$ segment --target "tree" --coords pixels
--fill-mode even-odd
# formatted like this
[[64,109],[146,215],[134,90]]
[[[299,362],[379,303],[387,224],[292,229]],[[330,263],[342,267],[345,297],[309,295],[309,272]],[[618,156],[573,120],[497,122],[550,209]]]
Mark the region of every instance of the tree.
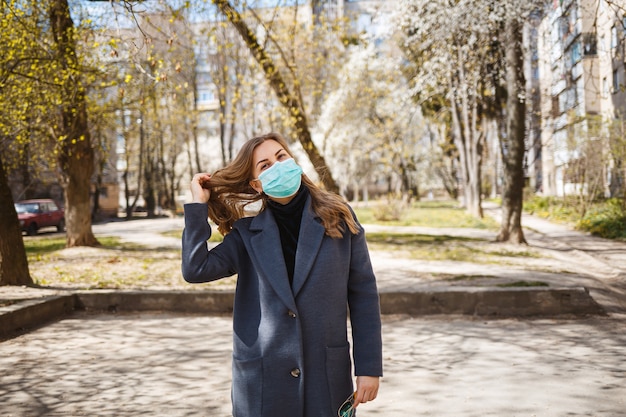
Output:
[[133,212],[143,199],[148,217],[155,217],[160,209],[174,209],[180,181],[179,162],[186,148],[192,170],[194,161],[192,151],[195,155],[196,169],[201,167],[198,151],[198,116],[196,95],[196,64],[193,47],[194,41],[185,13],[185,7],[178,9],[167,6],[135,15],[133,11],[113,9],[114,13],[128,13],[127,17],[134,19],[136,25],[117,29],[109,28],[101,35],[110,47],[110,54],[116,58],[117,73],[111,76],[115,81],[118,131],[124,169],[122,176],[127,219],[131,218]]
[[94,172],[94,151],[92,146],[88,122],[86,94],[82,79],[80,60],[76,52],[77,33],[70,12],[67,0],[51,0],[48,11],[49,15],[50,27],[54,48],[53,52],[58,71],[60,103],[58,107],[57,120],[53,128],[53,133],[58,141],[59,153],[58,159],[64,182],[67,237],[67,246],[95,246],[100,245],[92,231],[90,198],[91,178]]
[[611,187],[616,187],[612,190],[619,195],[620,171],[624,153],[623,121],[619,119],[608,121],[601,115],[594,115],[576,116],[574,112],[570,112],[567,130],[567,144],[566,149],[568,162],[564,170],[564,181],[573,186],[567,201],[582,219],[594,203],[601,199],[611,196]]
[[521,222],[521,217],[523,209],[523,192],[525,183],[524,162],[526,151],[526,82],[524,74],[524,65],[523,28],[533,12],[543,5],[539,2],[531,1],[526,3],[506,2],[498,7],[492,7],[497,11],[499,24],[504,30],[499,32],[503,34],[497,44],[502,51],[497,55],[503,57],[494,67],[493,74],[499,74],[493,83],[497,85],[496,100],[501,100],[496,105],[505,125],[505,135],[500,137],[500,147],[502,160],[504,167],[504,185],[502,195],[502,221],[496,241],[526,244]]
[[[268,70],[268,65],[258,65],[258,55],[245,43],[236,26],[229,22],[219,8],[202,6],[202,2],[186,2],[177,9],[160,0],[154,8],[138,11],[142,4],[129,2],[111,3],[112,10],[135,22],[133,30],[118,27],[116,32],[122,35],[112,53],[119,53],[129,64],[126,76],[133,79],[123,85],[125,112],[137,112],[143,102],[138,95],[142,77],[154,81],[158,107],[166,100],[170,105],[155,112],[144,109],[141,113],[144,149],[148,149],[153,141],[162,142],[156,148],[170,155],[178,145],[173,134],[184,130],[186,135],[182,149],[185,170],[191,173],[203,169],[216,169],[217,153],[207,163],[206,156],[221,149],[221,164],[227,163],[232,157],[237,141],[268,129],[292,132],[285,135],[297,137],[314,164],[320,166],[314,150],[307,150],[308,123],[318,115],[316,104],[324,92],[332,88],[333,71],[314,71],[337,61],[333,59],[344,48],[336,26],[326,25],[329,30],[312,37],[310,25],[301,26],[297,5],[255,9],[244,5],[241,14],[258,36],[255,40],[277,71]],[[141,162],[141,173],[135,177],[141,179],[142,186],[137,188],[139,195],[148,184],[146,175],[151,163],[145,160]],[[285,93],[274,94],[277,85],[303,105],[284,105]],[[126,147],[131,143],[136,132],[127,122],[123,127],[127,134]],[[136,165],[127,164],[128,174],[124,178],[132,184],[133,172],[137,172]],[[268,78],[267,73],[278,74],[280,83],[264,82]],[[177,58],[186,52],[196,57],[195,62]],[[158,171],[173,160],[160,161],[156,164]],[[323,43],[325,50],[315,51],[317,43]],[[213,93],[218,99],[212,102],[205,99]],[[198,93],[203,93],[204,100],[200,106]],[[159,113],[158,119],[152,119],[151,115]],[[322,77],[322,83],[311,75]],[[212,146],[215,140],[219,140],[219,146]],[[192,12],[194,19],[185,19]],[[210,89],[209,84],[213,82],[215,89]]]
[[453,139],[449,133],[449,128],[448,124],[431,119],[429,126],[431,141],[431,147],[429,167],[434,177],[438,178],[450,198],[457,200],[459,195],[457,176],[457,169],[458,153]]
[[609,169],[611,180],[609,186],[609,194],[613,197],[621,197],[623,210],[626,211],[626,123],[623,118],[618,118],[611,123],[609,134],[609,143],[610,155],[612,160],[609,164]]
[[296,92],[290,91],[282,73],[267,50],[263,47],[240,13],[226,0],[213,0],[214,4],[218,7],[236,29],[265,73],[267,80],[277,96],[279,101],[288,111],[294,122],[294,130],[299,140],[325,187],[333,192],[339,190],[328,168],[324,158],[317,148],[312,139],[303,100]]
[[341,84],[325,101],[319,124],[322,148],[331,161],[340,186],[341,193],[347,196],[349,189],[356,200],[359,196],[359,190],[363,190],[363,200],[368,198],[367,191],[372,183],[387,183],[387,191],[396,195],[401,195],[406,200],[419,197],[419,188],[425,181],[424,168],[425,150],[422,144],[424,129],[420,109],[412,106],[410,97],[406,95],[407,81],[400,70],[402,56],[400,52],[392,48],[384,53],[377,51],[373,44],[350,47],[349,58],[339,73]]
[[522,29],[523,23],[516,14],[510,14],[505,24],[505,35],[503,43],[505,49],[506,87],[506,135],[500,139],[502,159],[504,166],[504,188],[502,198],[502,223],[496,240],[522,244],[526,243],[521,224],[521,217],[523,209],[524,171],[523,163],[525,151],[525,136],[526,104],[524,98],[525,85],[524,68],[523,33]]
[[[523,73],[524,51],[522,47],[522,28],[531,11],[543,4],[538,1],[523,2],[486,0],[478,1],[459,0],[455,2],[424,0],[406,0],[405,3],[413,13],[405,14],[404,25],[408,34],[406,48],[415,66],[415,94],[419,103],[426,104],[434,99],[445,98],[444,106],[450,113],[454,142],[459,154],[465,205],[472,214],[482,217],[481,194],[481,168],[485,138],[494,120],[505,126],[506,136],[500,138],[505,170],[505,184],[502,228],[498,239],[524,242],[521,226],[522,194],[524,181],[523,162],[525,151],[525,85]],[[504,27],[505,37],[499,36]]]
[[[255,73],[249,60],[249,51],[241,38],[227,21],[220,21],[219,16],[211,16],[214,23],[202,31],[208,42],[202,48],[204,57],[209,63],[209,75],[216,91],[218,111],[217,122],[219,129],[218,133],[220,141],[222,165],[228,164],[234,157],[234,148],[238,130],[250,119],[250,124],[254,126],[254,111],[249,111],[243,104],[245,93],[251,86],[245,81]],[[255,109],[254,105],[249,107]]]
[[41,36],[41,27],[36,24],[37,13],[31,8],[32,4],[28,1],[2,1],[2,14],[0,18],[0,228],[0,285],[32,285],[33,281],[30,275],[21,230],[7,176],[8,168],[14,167],[27,160],[27,146],[30,135],[29,128],[29,120],[36,119],[40,113],[42,102],[41,96],[35,91],[38,84],[38,75],[33,68],[36,62],[40,64],[37,68],[43,70],[48,68],[47,61],[41,59],[41,45],[38,41]]
[[23,241],[21,228],[18,221],[12,197],[4,167],[3,159],[0,155],[0,202],[0,228],[2,232],[0,235],[0,285],[32,285],[33,282],[29,272],[27,259]]
[[482,218],[481,191],[481,171],[485,136],[484,127],[489,117],[488,96],[493,94],[494,88],[488,75],[489,65],[492,61],[490,45],[492,37],[490,14],[485,12],[485,3],[477,5],[476,2],[461,0],[450,5],[446,0],[407,0],[402,3],[410,13],[403,13],[402,24],[407,34],[405,48],[414,69],[412,90],[419,104],[432,107],[432,99],[448,111],[451,124],[450,129],[458,154],[464,205],[471,214]]

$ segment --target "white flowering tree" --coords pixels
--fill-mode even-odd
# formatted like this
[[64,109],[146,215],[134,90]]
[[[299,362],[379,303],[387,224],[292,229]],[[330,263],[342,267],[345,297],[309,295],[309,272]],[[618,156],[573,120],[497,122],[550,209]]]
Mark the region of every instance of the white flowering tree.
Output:
[[421,104],[441,107],[439,113],[449,118],[449,126],[459,157],[464,204],[470,213],[482,217],[481,194],[481,170],[484,144],[489,123],[495,119],[501,127],[501,150],[504,166],[503,218],[498,240],[525,243],[521,227],[525,122],[525,83],[523,73],[524,52],[522,45],[523,24],[532,10],[541,5],[541,1],[461,0],[451,2],[447,0],[403,0],[400,22],[407,34],[405,49],[413,65],[412,92]]
[[366,200],[368,186],[381,183],[383,191],[399,194],[406,198],[419,196],[420,184],[424,183],[423,175],[426,171],[422,166],[426,160],[421,142],[425,130],[420,109],[414,106],[411,97],[407,93],[408,85],[402,71],[402,56],[396,51],[387,49],[382,53],[371,45],[365,46],[352,46],[350,57],[340,72],[340,87],[332,93],[324,104],[319,124],[318,144],[331,162],[340,190],[344,193],[349,189],[357,196],[361,189]]
[[410,12],[402,14],[402,24],[406,29],[408,35],[405,45],[407,52],[414,65],[412,92],[422,105],[434,99],[444,99],[445,107],[449,113],[454,141],[459,153],[465,207],[474,215],[482,216],[480,196],[481,160],[484,135],[480,127],[486,117],[482,91],[486,90],[483,64],[486,60],[488,50],[482,46],[490,35],[488,27],[485,23],[484,11],[480,11],[475,7],[469,7],[469,2],[459,1],[452,5],[443,0],[405,0],[402,8]]

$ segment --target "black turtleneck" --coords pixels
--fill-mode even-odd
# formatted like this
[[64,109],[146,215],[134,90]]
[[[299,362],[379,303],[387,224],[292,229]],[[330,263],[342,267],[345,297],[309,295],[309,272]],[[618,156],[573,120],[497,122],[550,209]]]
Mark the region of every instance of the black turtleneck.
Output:
[[281,244],[290,284],[293,282],[293,278],[295,266],[295,258],[303,210],[309,193],[308,189],[303,183],[295,196],[289,203],[284,205],[268,199],[268,206],[275,218],[280,234]]

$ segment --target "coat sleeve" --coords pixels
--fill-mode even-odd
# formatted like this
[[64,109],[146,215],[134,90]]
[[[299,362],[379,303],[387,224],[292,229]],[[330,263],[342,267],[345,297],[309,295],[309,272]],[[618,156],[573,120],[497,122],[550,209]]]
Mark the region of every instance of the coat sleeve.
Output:
[[222,242],[209,251],[207,244],[212,232],[207,220],[207,204],[191,203],[184,206],[185,218],[185,225],[182,238],[182,275],[187,282],[196,283],[213,281],[237,273],[238,256],[241,240],[237,232],[233,231],[227,235]]
[[382,360],[382,336],[379,297],[375,277],[371,263],[363,228],[359,225],[361,229],[357,235],[352,235],[350,267],[350,274],[348,282],[348,300],[353,338],[353,353],[356,376],[382,376],[383,369]]

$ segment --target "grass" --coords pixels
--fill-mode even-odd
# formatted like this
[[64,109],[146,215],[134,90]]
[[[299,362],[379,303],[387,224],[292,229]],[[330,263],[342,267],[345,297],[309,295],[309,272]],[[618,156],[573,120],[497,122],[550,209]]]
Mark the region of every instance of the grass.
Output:
[[500,284],[497,284],[498,287],[514,287],[512,288],[521,287],[545,287],[549,286],[549,284],[541,281],[517,281],[513,282]]
[[579,204],[575,198],[551,197],[544,197],[534,196],[524,201],[524,211],[555,222],[570,224],[579,230],[585,231],[597,236],[609,239],[626,240],[626,208],[623,201],[615,198],[593,202],[581,218],[581,211],[576,208]]
[[523,206],[524,211],[542,218],[547,219],[556,223],[567,224],[575,224],[580,217],[575,207],[576,205],[575,200],[555,197],[544,197],[534,196],[525,200]]
[[[24,239],[25,250],[29,261],[42,257],[42,256],[65,248],[66,244],[66,240],[64,236],[58,237],[46,237],[28,238]],[[142,247],[139,245],[128,243],[122,243],[119,238],[115,237],[106,236],[104,237],[99,237],[98,240],[102,246],[102,248],[111,249],[136,250]]]
[[577,223],[576,228],[587,231],[595,235],[610,239],[622,240],[626,240],[626,209],[622,201],[615,199],[608,199],[591,207]]
[[58,250],[65,248],[66,240],[64,236],[60,238],[46,238],[24,239],[25,250],[28,257],[35,257]]
[[537,254],[529,250],[511,251],[499,245],[490,245],[488,240],[481,239],[443,235],[368,233],[367,239],[370,249],[382,251],[402,251],[405,257],[412,259],[485,263],[495,263],[502,262],[509,258],[517,257],[524,258],[537,258]]
[[[494,263],[509,258],[535,258],[540,257],[535,252],[522,249],[515,251],[501,245],[489,245],[489,241],[482,239],[442,235],[383,233],[368,233],[367,238],[370,249],[385,251],[402,251],[412,259],[473,262],[484,263]],[[183,233],[179,231],[166,232],[167,236],[180,238]],[[219,242],[223,237],[218,233],[214,233],[209,241]],[[458,210],[453,210],[454,215],[459,215]]]
[[460,228],[472,228],[492,230],[497,230],[499,225],[491,217],[486,217],[479,219],[469,214],[465,209],[460,207],[455,201],[437,201],[419,202],[413,203],[410,207],[403,209],[399,220],[381,221],[376,219],[381,204],[396,204],[392,201],[381,203],[377,202],[364,206],[361,204],[355,205],[354,210],[360,223],[365,224],[380,224],[394,226],[416,226],[441,228],[445,227]]
[[[223,237],[217,230],[215,226],[212,226],[213,230],[210,239],[207,241],[217,243],[223,241]],[[178,238],[178,239],[182,239],[182,230],[173,230],[175,231],[171,231],[163,233],[162,233],[164,236]]]
[[[486,280],[496,280],[499,278],[494,276],[476,275],[452,275],[440,274],[439,278],[445,281],[454,282],[461,282],[461,281],[465,283],[473,281]],[[512,288],[521,287],[546,287],[550,285],[546,282],[538,281],[529,281],[521,280],[523,281],[518,281],[503,283],[493,284],[498,287],[514,287]]]

